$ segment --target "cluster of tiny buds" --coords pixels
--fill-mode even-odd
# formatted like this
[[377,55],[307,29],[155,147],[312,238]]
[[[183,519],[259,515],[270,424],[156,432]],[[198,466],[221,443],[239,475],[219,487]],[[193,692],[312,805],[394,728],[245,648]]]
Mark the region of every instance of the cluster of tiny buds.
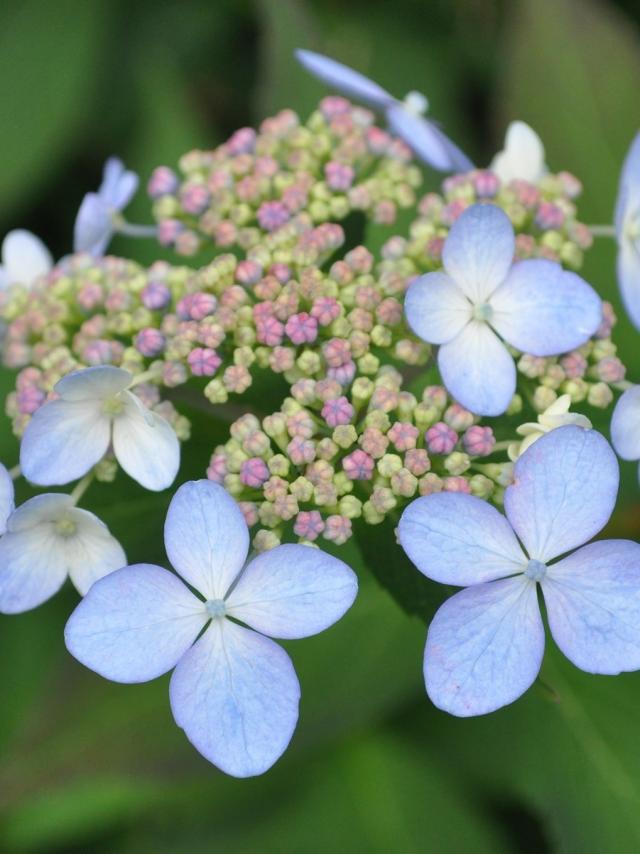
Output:
[[[198,271],[158,262],[147,270],[116,258],[92,259],[87,256],[70,256],[30,291],[13,288],[0,313],[9,321],[5,339],[5,363],[22,371],[8,407],[17,435],[22,433],[31,414],[47,398],[59,378],[82,365],[115,364],[135,374],[151,372],[154,384],[174,388],[193,377],[206,379],[202,391],[212,404],[225,403],[230,394],[243,394],[252,383],[255,369],[266,369],[283,375],[290,384],[304,378],[331,378],[346,386],[359,376],[371,376],[378,370],[382,352],[407,365],[425,364],[430,349],[410,334],[405,326],[401,301],[407,280],[377,272],[372,254],[360,245],[324,269],[312,263],[297,264],[291,259],[272,263],[271,253],[255,251],[239,261],[231,254],[223,254]],[[334,251],[344,239],[341,227],[326,223],[303,233],[323,245],[323,254]],[[286,244],[286,228],[277,232]]]
[[463,492],[498,499],[508,464],[478,465],[478,460],[492,455],[496,444],[491,427],[480,425],[476,417],[451,400],[442,386],[427,386],[419,401],[413,393],[403,390],[401,374],[385,365],[372,377],[358,377],[347,394],[336,379],[298,380],[278,411],[261,419],[246,413],[231,426],[231,440],[213,451],[207,477],[221,484],[238,500],[249,525],[256,529],[254,544],[257,549],[271,548],[291,533],[302,542],[313,542],[320,537],[341,544],[351,536],[353,519],[362,518],[369,524],[378,524],[414,497],[441,491]]
[[259,129],[241,128],[228,141],[211,151],[194,150],[181,157],[178,174],[166,165],[155,169],[147,186],[159,227],[159,241],[183,255],[192,255],[211,242],[219,247],[238,246],[246,251],[263,243],[265,237],[295,220],[303,211],[313,224],[342,221],[351,211],[363,211],[375,222],[392,225],[399,209],[415,204],[415,188],[421,184],[421,172],[411,161],[411,152],[404,143],[374,125],[373,113],[338,96],[326,97],[304,125],[291,109],[263,121]]
[[442,248],[450,227],[468,206],[483,201],[490,202],[504,209],[512,222],[516,235],[516,256],[520,259],[539,257],[557,261],[572,269],[579,269],[582,264],[584,251],[590,247],[593,239],[589,228],[576,219],[576,208],[574,200],[581,192],[580,182],[566,171],[555,175],[548,174],[536,185],[518,179],[503,184],[494,173],[486,170],[475,170],[471,172],[448,177],[442,184],[442,194],[428,193],[418,203],[418,217],[410,224],[408,237],[395,236],[388,240],[381,252],[389,270],[397,270],[405,276],[441,268]]

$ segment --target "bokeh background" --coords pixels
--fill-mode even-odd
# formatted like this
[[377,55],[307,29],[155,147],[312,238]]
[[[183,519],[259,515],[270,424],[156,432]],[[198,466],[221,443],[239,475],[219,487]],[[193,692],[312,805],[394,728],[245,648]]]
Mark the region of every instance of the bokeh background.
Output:
[[[303,852],[559,852],[628,852],[640,849],[640,673],[611,678],[585,676],[560,657],[549,643],[541,681],[517,704],[485,718],[458,721],[433,709],[424,694],[421,671],[425,626],[406,615],[369,575],[354,545],[345,557],[361,570],[362,592],[356,607],[336,627],[316,638],[289,645],[303,686],[301,722],[288,753],[266,777],[241,782],[222,776],[192,749],[171,719],[165,678],[144,686],[109,684],[71,660],[64,649],[61,630],[77,598],[70,588],[33,613],[0,619],[0,850],[10,852]],[[610,223],[621,160],[640,122],[640,11],[635,0],[394,0],[78,0],[4,0],[0,9],[0,235],[19,225],[40,234],[58,257],[70,251],[74,214],[85,191],[97,187],[104,158],[117,153],[146,180],[154,165],[174,163],[187,149],[214,147],[233,130],[286,105],[306,114],[326,91],[291,60],[295,45],[324,51],[369,74],[399,96],[414,88],[429,95],[432,113],[478,164],[487,163],[500,145],[508,120],[524,118],[542,134],[552,169],[572,171],[583,180],[582,221]],[[92,489],[87,500],[125,544],[131,560],[164,561],[159,533],[169,496],[150,496],[122,476],[115,485]],[[607,533],[635,538],[640,534],[640,494],[634,465],[624,464],[620,507]],[[584,274],[622,314],[616,292],[613,243],[600,240],[589,255]],[[180,476],[200,477],[225,425],[199,419]],[[640,379],[639,335],[621,318],[617,339],[632,380]],[[160,255],[154,245],[118,238],[111,248],[146,263]],[[7,418],[0,422],[0,457],[9,466],[18,458]],[[132,221],[150,222],[149,204],[141,191],[130,211]],[[429,172],[424,187],[435,188],[439,178]],[[0,381],[5,392],[13,378],[4,370]]]

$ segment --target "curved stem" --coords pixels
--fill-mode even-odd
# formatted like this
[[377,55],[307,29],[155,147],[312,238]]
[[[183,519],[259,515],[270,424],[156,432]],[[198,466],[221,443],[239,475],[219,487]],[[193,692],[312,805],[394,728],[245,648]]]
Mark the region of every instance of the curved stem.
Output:
[[87,490],[95,478],[95,470],[93,469],[78,482],[70,495],[71,500],[74,506],[76,506]]
[[128,236],[137,237],[155,237],[157,234],[157,226],[148,226],[129,223],[124,220],[122,220],[117,223],[117,229],[118,233]]
[[607,237],[616,238],[616,228],[612,225],[590,225],[588,227],[591,233],[595,237]]
[[14,480],[18,479],[22,473],[20,465],[19,464],[14,467],[8,470],[8,473],[11,479]]

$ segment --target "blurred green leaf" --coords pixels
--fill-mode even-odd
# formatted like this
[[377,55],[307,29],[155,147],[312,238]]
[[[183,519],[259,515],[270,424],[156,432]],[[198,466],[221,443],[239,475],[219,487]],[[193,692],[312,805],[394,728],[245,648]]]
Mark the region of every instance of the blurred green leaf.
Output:
[[58,0],[54,3],[43,3],[38,0],[24,0],[4,5],[3,23],[0,29],[0,114],[2,118],[2,164],[0,168],[0,211],[9,210],[16,212],[43,183],[67,155],[69,147],[91,106],[91,95],[101,70],[112,5],[102,0],[80,3],[75,0]]
[[295,48],[312,47],[317,40],[317,25],[311,10],[304,0],[257,0],[256,7],[258,12],[261,34],[259,66],[259,73],[254,97],[255,113],[259,121],[285,107],[295,109],[303,114],[310,111],[314,105],[317,85],[309,75],[302,71],[294,57]]

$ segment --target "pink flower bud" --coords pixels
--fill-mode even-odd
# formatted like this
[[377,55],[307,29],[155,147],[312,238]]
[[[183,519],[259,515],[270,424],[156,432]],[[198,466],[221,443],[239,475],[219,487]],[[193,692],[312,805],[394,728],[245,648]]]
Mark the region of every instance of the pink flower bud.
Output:
[[345,396],[341,396],[335,399],[329,400],[323,406],[321,413],[327,424],[330,428],[350,423],[354,415],[354,409]]
[[256,321],[256,336],[258,341],[263,344],[273,347],[282,344],[285,326],[278,320],[271,316]]
[[251,488],[260,488],[270,478],[270,473],[267,465],[264,460],[258,457],[254,457],[242,462],[240,470],[240,479],[242,483]]
[[417,427],[409,423],[401,422],[395,422],[387,433],[389,439],[398,451],[407,451],[415,448],[420,432]]
[[158,281],[150,281],[142,290],[140,294],[141,300],[144,306],[151,310],[159,310],[165,308],[171,300],[171,294],[169,288],[164,282]]
[[478,425],[474,425],[467,429],[463,437],[463,445],[467,453],[471,456],[486,456],[492,453],[495,443],[495,438],[491,428]]
[[311,511],[302,511],[298,513],[294,527],[294,532],[297,536],[308,540],[313,541],[321,534],[324,529],[324,523],[321,514],[316,510]]
[[150,358],[157,356],[163,351],[166,344],[164,335],[156,328],[148,327],[141,330],[136,336],[134,340],[134,345],[139,352],[144,356]]
[[153,170],[147,186],[147,191],[152,200],[165,195],[173,194],[177,189],[179,182],[177,177],[173,170],[165,166],[160,166]]
[[327,326],[340,316],[340,306],[336,299],[332,297],[321,297],[314,301],[311,311],[311,315],[315,318],[321,326]]
[[435,454],[448,454],[452,452],[456,445],[459,438],[453,429],[443,422],[438,422],[426,431],[426,439],[429,452]]
[[343,192],[348,190],[352,185],[355,173],[352,167],[335,161],[330,161],[325,165],[324,170],[325,178],[330,189]]
[[315,458],[315,446],[313,442],[300,436],[295,436],[287,446],[287,453],[294,465],[299,466],[312,462]]
[[431,464],[426,450],[413,448],[407,451],[404,458],[404,467],[414,475],[420,477],[430,470]]
[[297,345],[305,343],[312,343],[317,338],[318,330],[318,324],[317,319],[305,312],[301,312],[291,316],[287,321],[285,327],[285,332],[293,343]]
[[374,460],[364,451],[359,449],[354,451],[343,459],[342,463],[343,469],[348,478],[352,480],[370,480],[373,474],[374,466]]
[[271,201],[269,202],[264,202],[259,208],[257,212],[257,217],[260,227],[267,231],[275,231],[287,223],[290,217],[290,213],[286,206],[280,201]]
[[443,479],[442,485],[444,491],[469,494],[471,493],[471,488],[469,483],[463,476],[451,476]]
[[222,361],[220,357],[215,350],[208,348],[202,348],[198,347],[191,351],[187,359],[191,371],[194,376],[213,376],[216,372]]
[[208,208],[211,201],[211,197],[207,188],[200,184],[184,184],[180,194],[180,201],[185,212],[195,216],[202,214]]
[[352,535],[352,521],[347,517],[339,515],[332,515],[327,518],[323,535],[326,540],[332,541],[339,545],[344,544]]

